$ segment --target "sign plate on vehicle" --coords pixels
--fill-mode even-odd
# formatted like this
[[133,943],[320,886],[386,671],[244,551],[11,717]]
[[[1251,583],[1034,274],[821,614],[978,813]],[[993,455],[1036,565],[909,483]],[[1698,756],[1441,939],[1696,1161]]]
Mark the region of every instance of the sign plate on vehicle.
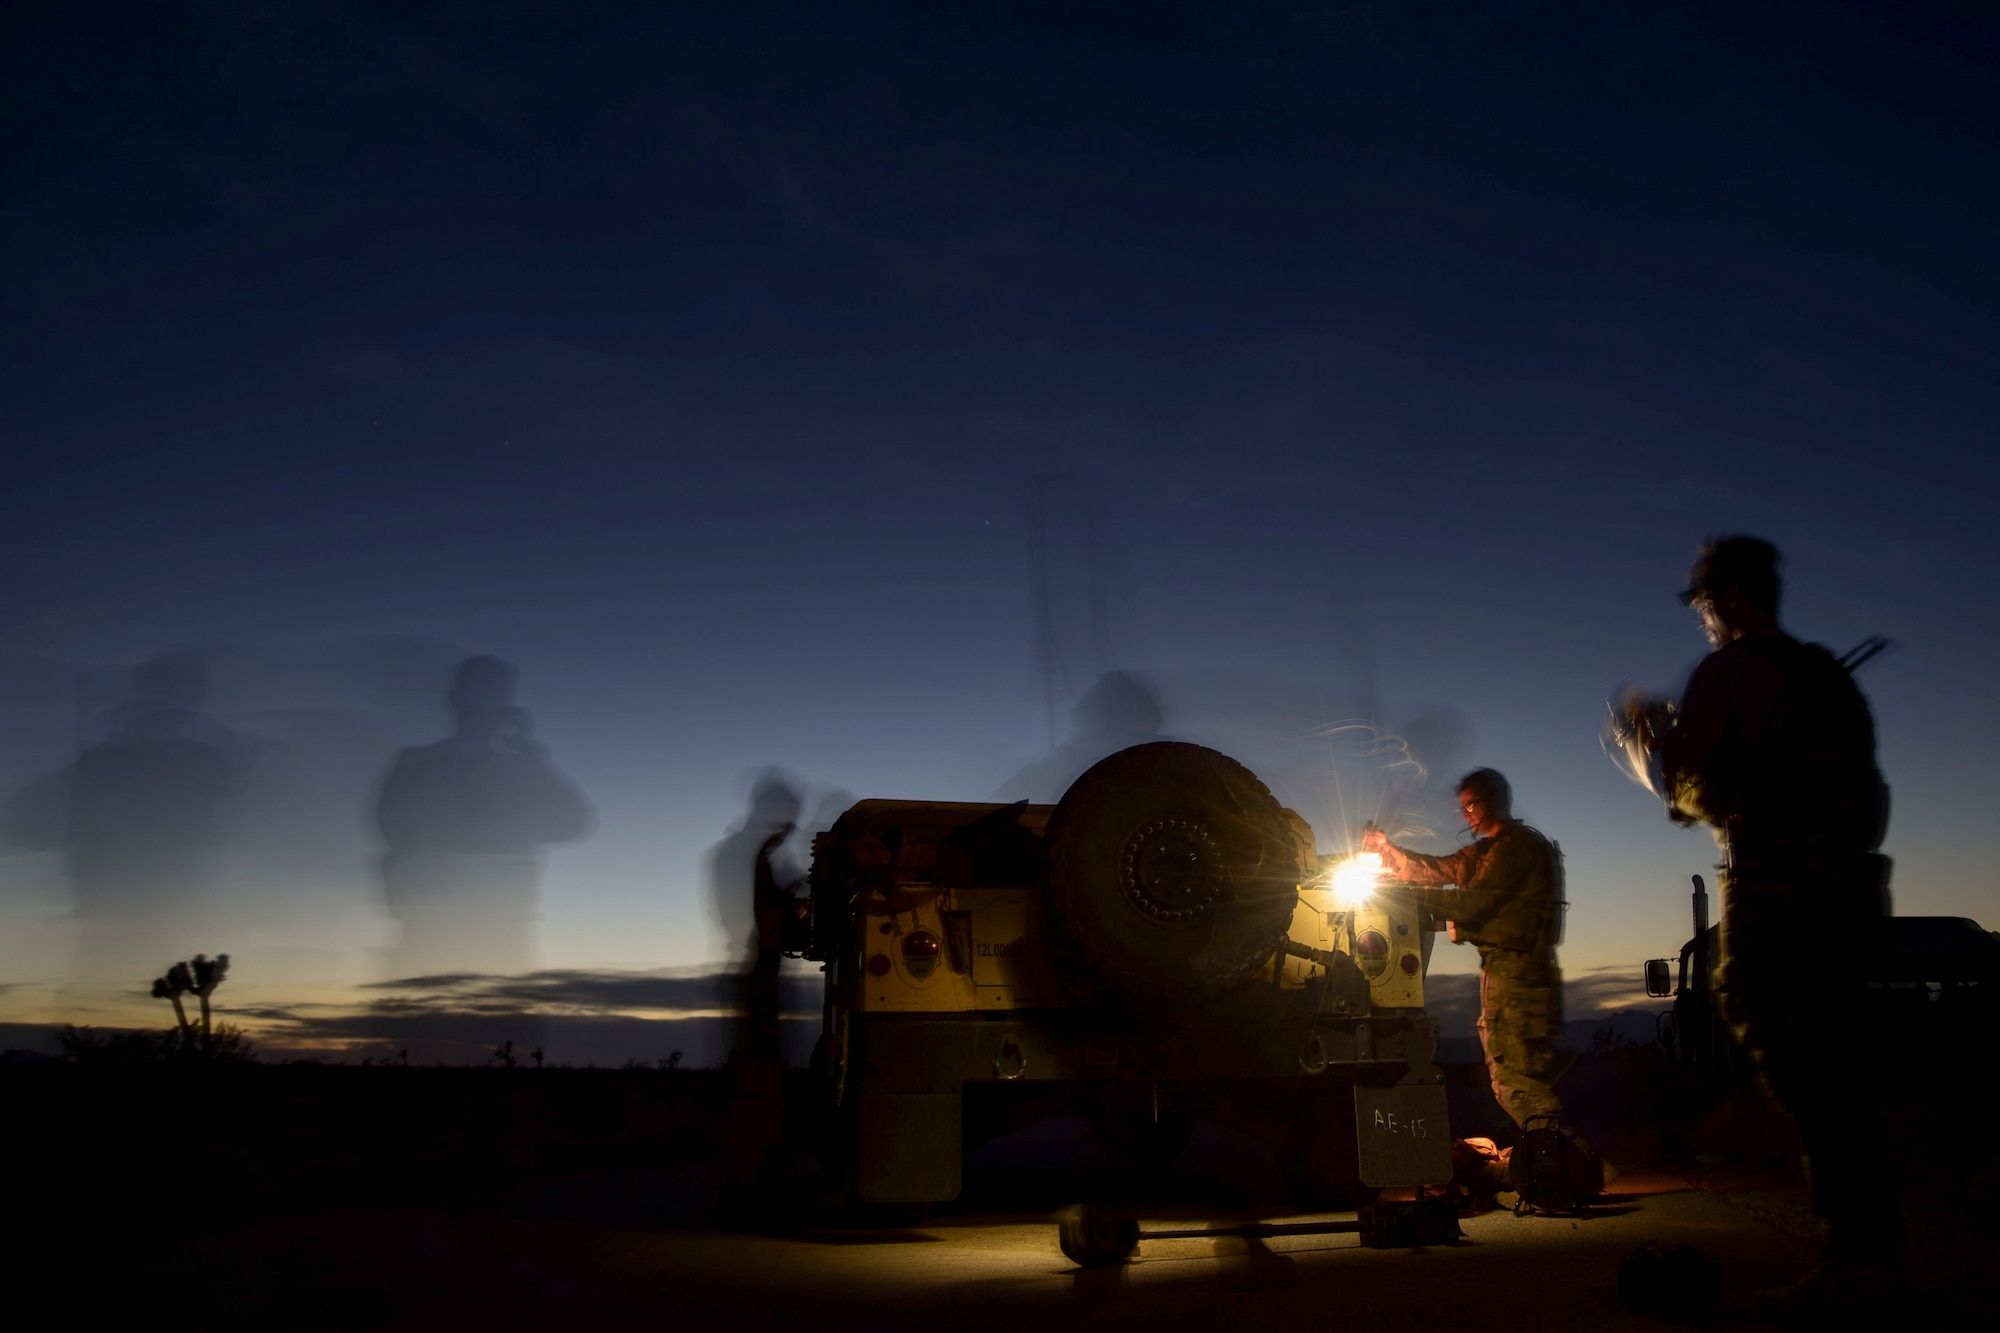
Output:
[[[1061,994],[1042,945],[1041,909],[1037,895],[1027,892],[984,892],[971,916],[972,947],[971,978],[976,987],[1008,987],[1009,1007],[1025,1007],[1057,1000]],[[960,892],[959,899],[969,899],[972,895]]]
[[1359,1172],[1363,1184],[1372,1187],[1418,1184],[1444,1184],[1452,1178],[1451,1143],[1445,1089],[1439,1084],[1419,1084],[1373,1087],[1356,1084],[1354,1091]]

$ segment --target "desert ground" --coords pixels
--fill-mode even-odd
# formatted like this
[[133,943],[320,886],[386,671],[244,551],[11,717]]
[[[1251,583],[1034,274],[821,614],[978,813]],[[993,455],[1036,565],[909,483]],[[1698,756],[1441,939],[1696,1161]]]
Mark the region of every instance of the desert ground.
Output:
[[[1630,1116],[1601,1130],[1612,1172],[1605,1197],[1583,1217],[1520,1217],[1498,1209],[1463,1218],[1457,1243],[1408,1250],[1364,1248],[1350,1213],[1311,1211],[1288,1196],[1275,1162],[1256,1142],[1205,1123],[1166,1173],[1126,1192],[1080,1119],[1045,1119],[975,1151],[962,1198],[889,1226],[840,1212],[808,1188],[748,1209],[730,1205],[719,1148],[734,1110],[726,1077],[713,1071],[422,1069],[246,1065],[236,1069],[70,1065],[0,1070],[27,1149],[15,1159],[13,1196],[28,1231],[4,1320],[22,1329],[132,1320],[192,1320],[206,1329],[673,1327],[1083,1327],[1136,1319],[1161,1328],[1354,1323],[1379,1330],[1447,1326],[1596,1330],[1663,1325],[1619,1304],[1615,1277],[1623,1259],[1646,1243],[1696,1246],[1722,1265],[1722,1308],[1688,1326],[1755,1327],[1749,1293],[1803,1272],[1817,1252],[1802,1179],[1780,1123],[1753,1102],[1709,1107],[1684,1131]],[[1923,1302],[1942,1318],[1990,1313],[1995,1250],[1990,1226],[1950,1209],[1911,1246]],[[1113,1198],[1147,1229],[1214,1233],[1142,1242],[1128,1264],[1083,1270],[1060,1253],[1053,1216],[1067,1203]],[[1478,1115],[1459,1076],[1453,1117]]]

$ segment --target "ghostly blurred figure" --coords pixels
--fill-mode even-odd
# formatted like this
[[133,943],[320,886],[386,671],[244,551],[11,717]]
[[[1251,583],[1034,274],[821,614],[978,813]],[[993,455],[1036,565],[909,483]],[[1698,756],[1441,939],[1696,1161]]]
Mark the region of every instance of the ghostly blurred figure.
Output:
[[549,763],[544,748],[532,738],[528,714],[515,704],[516,670],[497,656],[474,656],[457,664],[447,699],[457,719],[452,737],[401,752],[383,783],[377,804],[377,821],[388,849],[381,862],[388,907],[403,927],[401,941],[391,954],[391,975],[405,977],[461,972],[516,974],[535,967],[534,934],[543,845],[584,837],[593,824],[593,813],[585,797]]
[[709,851],[706,865],[711,908],[739,962],[735,980],[737,1023],[730,1060],[733,1099],[726,1149],[728,1187],[739,1195],[756,1188],[776,1166],[785,1140],[779,1078],[781,1050],[781,976],[787,923],[802,916],[805,900],[797,894],[804,870],[783,851],[796,829],[803,801],[792,779],[775,769],[761,773],[754,784],[746,817]]
[[202,715],[208,692],[207,661],[193,650],[174,650],[135,668],[126,698],[113,711],[108,739],[84,749],[74,763],[17,793],[5,814],[9,840],[29,848],[64,852],[67,877],[80,933],[70,976],[71,991],[142,990],[167,962],[204,946],[204,933],[213,927],[215,869],[230,804],[244,786],[244,760],[232,734]]
[[[776,768],[759,773],[752,787],[748,809],[741,823],[732,826],[707,854],[705,872],[711,918],[724,935],[730,958],[744,961],[757,951],[753,886],[762,860],[768,873],[773,873],[768,863],[797,824],[803,804],[796,780]],[[787,876],[779,869],[779,878],[797,878],[796,871]],[[766,847],[774,834],[779,842]]]
[[1078,776],[1108,755],[1131,746],[1166,739],[1161,730],[1165,716],[1153,690],[1126,671],[1116,670],[1102,674],[1072,708],[1070,737],[1046,758],[1023,769],[995,792],[995,799],[1006,801],[1028,800],[1040,802],[1056,802]]

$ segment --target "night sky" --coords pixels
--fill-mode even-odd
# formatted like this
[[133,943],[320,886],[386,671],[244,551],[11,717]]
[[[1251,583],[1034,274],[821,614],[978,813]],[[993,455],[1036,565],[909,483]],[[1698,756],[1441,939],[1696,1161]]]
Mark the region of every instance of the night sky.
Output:
[[[1569,853],[1568,974],[1620,1004],[1639,1000],[1638,964],[1686,937],[1687,879],[1715,858],[1599,753],[1604,701],[1624,681],[1672,689],[1705,646],[1673,596],[1704,534],[1749,530],[1786,552],[1788,626],[1841,652],[1872,633],[1899,645],[1864,671],[1893,788],[1897,910],[2000,921],[1985,841],[2000,551],[2000,279],[1993,20],[1859,5],[397,5],[10,5],[0,12],[0,89],[10,133],[0,185],[0,587],[0,796],[27,788],[103,737],[134,666],[177,647],[209,663],[208,719],[242,743],[247,775],[216,838],[216,919],[160,957],[230,948],[246,1026],[360,1043],[386,965],[371,794],[398,750],[446,733],[445,677],[470,652],[511,659],[538,739],[595,810],[594,831],[549,851],[538,949],[585,1014],[685,1011],[659,988],[729,962],[703,873],[766,766],[795,774],[810,811],[838,794],[972,800],[1028,795],[1095,677],[1122,668],[1160,701],[1163,733],[1236,754],[1341,850],[1396,780],[1328,726],[1354,718],[1410,739],[1429,777],[1406,821],[1452,841],[1441,792],[1475,763],[1509,774],[1522,812]],[[109,1022],[122,1010],[63,987],[75,926],[58,850],[0,846],[0,1020]],[[642,972],[654,989],[628,1004],[589,990]],[[1475,969],[1470,950],[1439,950],[1440,971]]]

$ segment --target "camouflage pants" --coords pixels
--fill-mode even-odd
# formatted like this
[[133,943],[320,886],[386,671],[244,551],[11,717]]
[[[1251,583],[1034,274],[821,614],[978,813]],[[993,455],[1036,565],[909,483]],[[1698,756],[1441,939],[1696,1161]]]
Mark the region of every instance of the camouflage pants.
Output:
[[1532,1115],[1559,1114],[1562,1108],[1553,1087],[1557,1073],[1556,1048],[1563,1031],[1561,975],[1552,956],[1498,948],[1483,950],[1478,1028],[1495,1099],[1518,1126]]
[[1857,1071],[1867,1040],[1857,1025],[1868,1011],[1868,996],[1843,961],[1852,950],[1883,938],[1883,913],[1851,884],[1802,876],[1733,882],[1725,886],[1720,987],[1721,1009],[1775,1101],[1792,1116],[1808,1159],[1815,1212],[1828,1222],[1830,1244],[1874,1254],[1894,1245],[1901,1233],[1899,1193],[1886,1127],[1868,1074]]

